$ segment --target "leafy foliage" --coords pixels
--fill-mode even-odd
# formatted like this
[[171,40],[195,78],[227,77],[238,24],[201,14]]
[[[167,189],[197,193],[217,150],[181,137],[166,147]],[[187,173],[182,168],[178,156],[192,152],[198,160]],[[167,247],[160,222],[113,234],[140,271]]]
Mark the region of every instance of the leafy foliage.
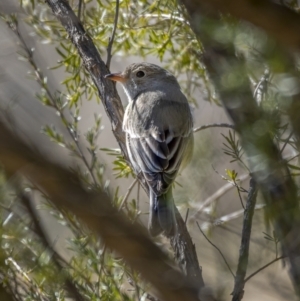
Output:
[[101,150],[107,153],[108,155],[116,157],[116,158],[113,162],[114,168],[112,169],[116,172],[114,173],[116,177],[117,178],[127,178],[134,175],[132,169],[124,159],[121,153],[120,149],[102,148]]
[[[13,189],[8,176],[0,172],[0,282],[20,300],[68,300],[75,291],[88,300],[144,300],[149,297],[147,287],[135,272],[129,269],[117,255],[107,250],[105,245],[78,221],[76,217],[65,211],[58,210],[38,188],[21,180],[21,189]],[[118,149],[99,147],[99,138],[103,129],[101,116],[95,114],[92,128],[82,130],[80,126],[82,108],[86,100],[99,101],[96,89],[82,63],[81,59],[66,33],[42,0],[20,0],[21,14],[1,15],[3,20],[15,35],[20,44],[20,59],[30,66],[29,76],[41,87],[36,99],[59,117],[67,132],[61,133],[52,124],[45,124],[41,130],[50,140],[66,149],[75,161],[73,172],[79,175],[86,189],[103,189],[112,196],[113,204],[120,210],[124,201],[127,215],[132,220],[138,219],[142,213],[139,207],[139,193],[135,199],[120,195],[119,187],[111,188],[104,178],[105,165],[99,158],[99,150],[113,157],[113,168],[116,179],[134,179],[134,173]],[[199,92],[203,99],[220,104],[218,93],[212,88],[205,70],[199,59],[202,54],[202,46],[193,33],[185,10],[174,0],[125,0],[120,2],[120,10],[116,36],[112,48],[114,57],[133,55],[146,59],[150,56],[155,57],[178,78],[185,94],[194,105],[198,107],[199,101],[195,96]],[[221,44],[233,43],[239,56],[243,57],[248,73],[242,76],[251,82],[254,96],[264,118],[253,125],[252,130],[261,135],[266,132],[271,133],[274,141],[284,155],[293,176],[299,176],[297,139],[292,132],[286,116],[287,107],[291,100],[295,86],[294,78],[286,76],[280,52],[275,51],[276,44],[257,29],[224,15],[220,27],[209,23],[208,30]],[[84,0],[82,4],[81,21],[102,55],[106,54],[114,23],[116,1]],[[39,68],[35,56],[35,51],[23,37],[19,30],[21,22],[25,22],[37,40],[56,50],[57,62],[50,70],[63,70],[65,77],[58,88],[51,88],[44,71]],[[242,186],[239,176],[240,170],[231,164],[240,163],[243,172],[250,173],[241,143],[234,130],[230,130],[227,135],[223,133],[223,153],[230,158],[224,179],[236,188],[241,204],[245,210],[241,194],[249,192]],[[64,258],[57,249],[45,240],[46,235],[35,219],[41,218],[41,210],[50,212],[61,227],[56,231],[67,231],[69,255]],[[228,89],[234,89],[241,75],[238,68],[222,80],[228,84]],[[212,202],[215,208],[204,212],[211,225],[216,225],[215,220],[220,219],[217,215],[217,202]],[[279,241],[274,232],[272,236],[264,232],[265,239],[274,243],[277,258]],[[41,204],[38,211],[31,210],[36,200]],[[78,14],[78,1],[69,1]],[[25,201],[24,192],[28,192],[30,202]],[[297,3],[289,2],[294,9]]]

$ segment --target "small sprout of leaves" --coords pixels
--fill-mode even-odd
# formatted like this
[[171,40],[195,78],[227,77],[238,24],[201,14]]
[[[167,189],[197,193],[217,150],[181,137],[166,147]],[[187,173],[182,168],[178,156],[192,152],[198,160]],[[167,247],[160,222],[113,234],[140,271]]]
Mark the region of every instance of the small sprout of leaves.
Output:
[[63,147],[66,147],[66,144],[63,135],[57,132],[57,131],[53,125],[51,126],[47,125],[43,127],[42,128],[42,133],[43,133],[49,137],[50,137],[50,139],[58,144]]
[[121,153],[120,149],[104,148],[99,149],[105,152],[109,155],[111,156],[115,156],[116,158],[113,162],[114,168],[112,169],[116,172],[114,173],[116,177],[117,178],[127,178],[130,176],[134,177],[134,174],[131,168],[127,163]]
[[270,241],[274,243],[275,245],[275,258],[278,258],[278,245],[280,241],[280,240],[277,235],[275,231],[273,229],[273,236],[272,236],[269,234],[265,232],[263,232],[264,236],[265,239]]
[[223,143],[223,144],[225,148],[223,148],[224,154],[228,155],[228,156],[232,157],[232,161],[231,159],[230,163],[237,161],[241,161],[241,158],[243,154],[242,148],[239,143],[239,140],[236,138],[235,133],[234,131],[229,131],[229,135],[227,136],[226,136],[223,134],[221,134],[225,139],[227,143]]

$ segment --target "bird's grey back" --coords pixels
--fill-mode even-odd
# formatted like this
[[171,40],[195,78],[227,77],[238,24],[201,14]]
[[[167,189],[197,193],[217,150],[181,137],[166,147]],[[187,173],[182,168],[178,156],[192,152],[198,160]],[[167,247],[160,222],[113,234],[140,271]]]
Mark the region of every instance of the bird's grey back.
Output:
[[137,98],[130,102],[126,110],[123,126],[124,131],[129,132],[133,135],[136,135],[140,137],[145,137],[149,135],[155,135],[167,130],[170,128],[175,136],[186,136],[190,134],[192,127],[192,119],[189,105],[185,97],[179,88],[171,84],[168,88],[163,90],[157,89],[150,89],[139,94]]

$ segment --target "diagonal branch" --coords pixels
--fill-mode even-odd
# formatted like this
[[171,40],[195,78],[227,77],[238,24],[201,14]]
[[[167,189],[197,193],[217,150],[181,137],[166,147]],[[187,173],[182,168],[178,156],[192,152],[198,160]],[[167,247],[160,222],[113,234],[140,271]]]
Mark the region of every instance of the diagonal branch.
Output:
[[277,257],[257,270],[248,276],[244,281],[245,282],[249,281],[249,280],[260,272],[268,267],[274,263],[285,258],[284,256],[279,256],[281,257]]
[[98,90],[100,99],[101,99],[112,126],[112,130],[126,159],[128,157],[125,142],[125,136],[122,130],[122,123],[124,111],[121,101],[114,84],[110,81],[104,79],[104,75],[108,74],[109,70],[104,62],[101,58],[92,40],[85,31],[80,21],[71,8],[66,0],[45,0],[51,8],[54,14],[62,24],[69,35],[69,37],[77,49],[85,67],[90,74],[94,83]]
[[235,279],[235,283],[233,293],[232,301],[238,301],[242,300],[244,291],[245,279],[246,274],[247,270],[249,253],[251,233],[252,227],[252,220],[254,213],[256,201],[257,193],[257,189],[255,181],[251,177],[250,183],[250,187],[246,204],[246,208],[244,212],[243,226],[238,265],[236,274]]
[[[220,188],[214,193],[202,202],[200,203],[199,207],[196,208],[196,211],[191,218],[191,220],[195,220],[203,210],[206,206],[207,207],[220,198],[230,190],[237,186],[230,182],[228,183],[227,183]],[[249,178],[250,176],[249,174],[245,174],[239,177],[240,182],[242,182]]]
[[217,128],[215,127],[222,128],[229,128],[234,129],[234,126],[230,124],[224,123],[216,123],[214,124],[209,124],[200,126],[196,128],[195,127],[193,131],[194,133],[200,131],[201,131],[205,129],[212,128]]
[[110,67],[110,66],[112,55],[112,48],[114,40],[117,27],[118,22],[119,8],[119,0],[116,0],[116,6],[115,13],[114,24],[113,28],[112,35],[109,40],[109,43],[107,49],[107,60],[106,64],[109,69]]
[[221,250],[216,245],[210,241],[210,240],[205,234],[199,225],[199,224],[200,223],[196,222],[199,229],[202,234],[207,241],[218,251],[222,258],[229,271],[233,277],[234,279],[235,277],[235,276],[229,264]]
[[0,143],[0,160],[6,173],[10,175],[14,174],[18,172],[24,175],[42,191],[46,194],[57,207],[66,209],[70,211],[83,221],[89,228],[101,237],[106,246],[114,251],[121,256],[128,265],[140,273],[142,278],[152,284],[163,300],[168,301],[199,301],[198,294],[199,287],[191,286],[189,279],[173,267],[173,264],[164,252],[152,242],[144,228],[137,222],[130,222],[124,214],[113,207],[106,193],[102,191],[89,191],[82,187],[80,179],[73,173],[67,169],[51,161],[27,146],[0,122],[0,133],[1,139],[6,143]]

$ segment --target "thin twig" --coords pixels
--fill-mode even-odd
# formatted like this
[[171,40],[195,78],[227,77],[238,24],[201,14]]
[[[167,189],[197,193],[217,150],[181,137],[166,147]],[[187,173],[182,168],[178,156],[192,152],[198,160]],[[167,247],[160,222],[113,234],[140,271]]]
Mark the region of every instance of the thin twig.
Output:
[[[212,226],[216,227],[222,225],[227,222],[231,221],[238,218],[245,213],[243,209],[241,209],[223,216],[215,220],[212,224]],[[266,205],[264,204],[258,204],[255,206],[255,210],[259,210],[263,209]],[[200,226],[203,228],[203,225]]]
[[214,124],[209,124],[198,127],[193,129],[193,131],[194,133],[205,129],[212,128],[220,127],[223,128],[228,128],[235,129],[234,125],[229,124],[225,123],[216,123]]
[[221,251],[216,245],[212,243],[202,230],[201,227],[200,227],[198,222],[196,222],[199,229],[202,234],[209,243],[219,252],[225,263],[227,267],[231,274],[232,274],[233,278],[235,278],[235,276],[228,263],[225,257]]
[[109,40],[109,43],[107,49],[107,60],[106,64],[107,68],[110,68],[110,66],[112,55],[112,47],[114,40],[117,27],[118,22],[119,8],[119,0],[116,0],[116,7],[115,12],[114,25],[112,33],[112,35]]
[[[205,200],[204,200],[198,208],[196,212],[193,214],[192,219],[196,219],[199,213],[201,213],[203,209],[218,199],[222,196],[227,192],[233,188],[236,187],[233,183],[228,183],[224,185],[219,189],[212,195],[210,196]],[[244,174],[246,175],[243,175],[239,178],[240,182],[244,181],[250,177],[250,175],[248,174]]]
[[235,283],[233,293],[232,301],[238,301],[242,300],[244,292],[245,280],[244,280],[246,275],[248,263],[250,243],[251,234],[252,226],[252,221],[254,213],[256,201],[257,193],[257,186],[255,181],[252,177],[250,180],[250,187],[245,209],[244,216],[242,234],[238,265],[235,279]]
[[188,208],[186,213],[185,220],[185,225],[187,223],[189,212],[189,208]]
[[242,198],[239,187],[240,186],[236,186],[239,198],[242,206],[245,211],[245,208]]
[[130,194],[132,190],[136,183],[137,183],[138,179],[136,178],[129,187],[119,207],[119,210],[123,210],[122,209]]
[[139,212],[140,208],[140,203],[139,205],[140,201],[140,185],[141,187],[140,182],[138,182],[137,189],[137,205],[136,203],[137,212]]
[[274,263],[280,260],[285,258],[287,256],[282,256],[278,257],[268,263],[260,268],[258,270],[251,274],[246,278],[245,277],[244,283],[245,283],[249,280],[254,276],[258,274],[260,272]]
[[[17,172],[27,177],[29,181],[34,182],[36,186],[40,187],[57,206],[62,206],[77,215],[78,219],[82,220],[91,231],[95,231],[95,235],[101,236],[104,244],[110,249],[123,258],[124,262],[140,273],[142,279],[147,282],[151,283],[163,300],[176,301],[186,300],[187,301],[194,301],[199,300],[198,295],[198,287],[191,286],[188,278],[184,276],[181,272],[174,268],[174,265],[165,253],[155,244],[152,241],[144,228],[137,222],[128,221],[127,217],[113,206],[110,199],[105,191],[101,190],[94,191],[88,190],[82,185],[81,179],[67,168],[54,163],[33,149],[27,146],[23,141],[19,139],[0,122],[0,136],[5,143],[0,143],[0,160],[3,164],[4,171],[8,174],[14,174]],[[161,275],[168,275],[168,277],[161,277]]]
[[280,154],[282,154],[290,139],[293,135],[294,133],[292,130],[285,142],[283,146],[280,150]]
[[77,15],[79,20],[81,20],[81,15],[83,3],[83,0],[79,0],[78,9],[78,15]]

